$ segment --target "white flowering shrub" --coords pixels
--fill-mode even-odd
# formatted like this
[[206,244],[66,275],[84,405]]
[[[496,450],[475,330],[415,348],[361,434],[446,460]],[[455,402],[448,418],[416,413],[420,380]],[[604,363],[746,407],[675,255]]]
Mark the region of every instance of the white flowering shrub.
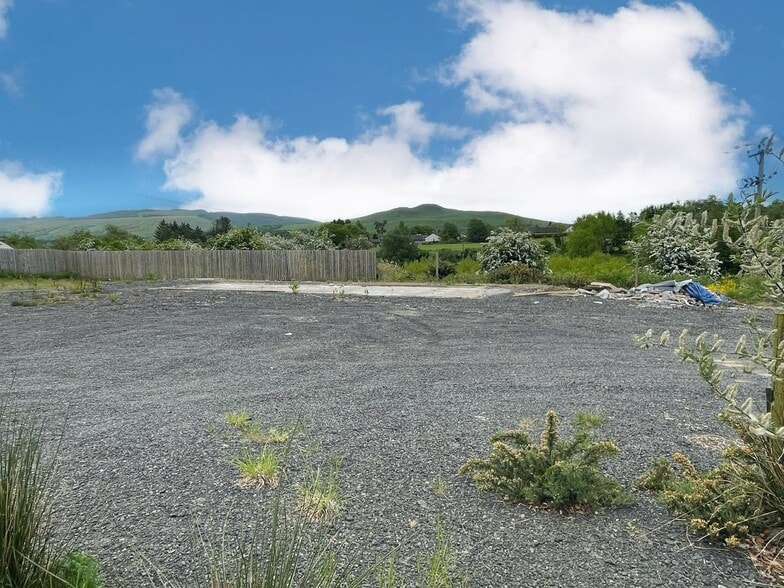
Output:
[[212,243],[212,249],[220,250],[227,249],[252,250],[298,250],[335,249],[336,247],[326,235],[321,233],[312,233],[304,231],[294,231],[287,236],[264,233],[255,228],[249,227],[233,228],[227,232],[215,237]]
[[529,233],[523,232],[517,232],[505,227],[493,232],[479,251],[476,257],[483,271],[490,272],[506,265],[524,264],[532,270],[544,273],[548,273],[547,257],[543,250],[533,239]]
[[664,275],[677,274],[692,276],[707,275],[714,279],[719,278],[721,264],[714,237],[718,225],[714,222],[711,226],[707,226],[707,212],[698,222],[691,213],[680,212],[676,213],[670,210],[654,217],[643,236],[639,239],[630,243],[630,247],[634,254],[646,260],[648,270]]
[[746,203],[738,210],[727,214],[724,219],[724,240],[736,253],[743,274],[761,275],[765,276],[768,295],[775,301],[784,302],[784,219],[778,219],[771,222],[766,215],[759,215],[753,205]]

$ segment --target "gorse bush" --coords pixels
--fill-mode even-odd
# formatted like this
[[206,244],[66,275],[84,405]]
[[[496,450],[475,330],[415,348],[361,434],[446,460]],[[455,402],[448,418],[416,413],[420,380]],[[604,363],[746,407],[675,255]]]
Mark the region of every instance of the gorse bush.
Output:
[[559,435],[556,412],[548,411],[546,418],[546,424],[539,444],[534,443],[525,427],[497,432],[489,438],[494,450],[487,459],[471,459],[460,468],[461,473],[470,474],[480,490],[497,492],[511,501],[545,505],[551,508],[591,508],[628,503],[630,497],[615,480],[602,474],[598,466],[601,460],[617,454],[619,448],[611,441],[597,439],[595,431],[601,424],[601,417],[581,412],[573,419],[574,437],[566,440]]
[[636,481],[639,487],[656,492],[669,509],[686,520],[689,527],[704,538],[722,540],[729,546],[737,545],[751,535],[765,529],[772,519],[761,509],[762,501],[756,485],[746,477],[738,477],[736,468],[750,466],[749,455],[743,448],[736,446],[725,450],[724,459],[720,465],[706,472],[698,472],[689,459],[684,454],[676,453],[671,462],[665,458],[658,458],[647,472]]

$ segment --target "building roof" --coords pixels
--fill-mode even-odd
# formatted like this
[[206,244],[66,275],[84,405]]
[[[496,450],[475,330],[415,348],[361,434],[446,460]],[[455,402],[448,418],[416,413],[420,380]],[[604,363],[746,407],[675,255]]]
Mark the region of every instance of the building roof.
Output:
[[14,248],[1,241],[0,242],[0,249],[12,249]]

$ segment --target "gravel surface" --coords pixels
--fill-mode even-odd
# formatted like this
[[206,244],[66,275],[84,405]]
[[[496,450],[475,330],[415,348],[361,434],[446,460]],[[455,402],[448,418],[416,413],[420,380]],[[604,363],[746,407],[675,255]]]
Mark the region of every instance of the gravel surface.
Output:
[[[341,481],[345,506],[333,527],[339,542],[364,547],[366,559],[375,558],[404,541],[399,559],[402,570],[412,571],[417,551],[433,545],[435,518],[440,517],[472,586],[640,586],[736,587],[764,585],[744,553],[699,542],[653,498],[630,485],[657,456],[686,451],[701,467],[714,463],[719,454],[694,441],[700,436],[729,434],[713,417],[719,408],[691,366],[679,364],[667,349],[637,350],[630,336],[648,328],[719,332],[731,338],[743,331],[744,310],[646,306],[635,302],[566,297],[497,295],[479,299],[348,297],[338,301],[327,295],[161,288],[154,284],[109,284],[98,298],[31,307],[10,306],[17,293],[0,294],[0,391],[47,422],[51,447],[60,439],[57,457],[63,482],[56,504],[57,525],[73,547],[91,552],[100,560],[113,586],[149,586],[139,573],[145,558],[185,583],[199,554],[192,549],[193,526],[211,520],[246,527],[271,491],[239,488],[231,461],[242,447],[222,418],[231,410],[247,410],[262,427],[304,421],[307,430],[297,442],[287,470],[291,483],[301,480],[307,463],[324,465],[333,456],[342,457]],[[508,504],[489,494],[481,494],[456,470],[470,457],[488,455],[487,436],[526,417],[536,418],[536,436],[544,413],[553,407],[566,421],[581,409],[605,414],[604,436],[617,440],[622,452],[606,464],[606,470],[624,483],[636,497],[635,505],[587,515],[556,514]],[[447,495],[440,498],[428,486],[435,478],[448,482]]]

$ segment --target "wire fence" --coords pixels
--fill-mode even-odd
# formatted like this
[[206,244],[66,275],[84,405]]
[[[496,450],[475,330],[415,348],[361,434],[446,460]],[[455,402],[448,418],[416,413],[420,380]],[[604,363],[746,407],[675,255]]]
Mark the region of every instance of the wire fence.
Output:
[[134,279],[215,278],[246,280],[300,281],[363,281],[377,279],[376,255],[374,251],[360,250],[273,250],[256,251],[236,250],[153,251],[69,251],[38,249],[0,250],[0,272],[22,275],[44,275],[73,274],[88,279],[130,280]]

